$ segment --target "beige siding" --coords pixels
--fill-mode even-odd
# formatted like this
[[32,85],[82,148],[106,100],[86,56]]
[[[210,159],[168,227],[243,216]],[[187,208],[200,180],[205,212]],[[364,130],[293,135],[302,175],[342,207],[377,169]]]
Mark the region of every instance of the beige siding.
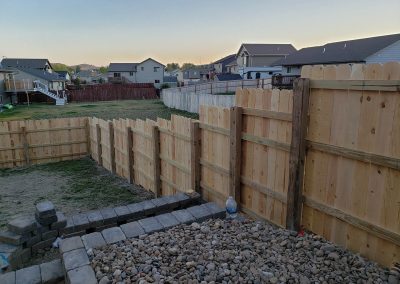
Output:
[[[137,82],[140,83],[151,83],[155,84],[156,87],[158,87],[163,83],[164,71],[164,66],[152,60],[148,60],[143,62],[137,66]],[[155,73],[154,68],[157,67],[157,71]],[[160,83],[154,83],[157,79]]]

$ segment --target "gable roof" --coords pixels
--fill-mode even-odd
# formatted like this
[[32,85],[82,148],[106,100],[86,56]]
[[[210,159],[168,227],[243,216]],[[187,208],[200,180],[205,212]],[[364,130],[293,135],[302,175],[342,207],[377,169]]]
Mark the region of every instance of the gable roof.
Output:
[[151,58],[149,58],[139,63],[140,64],[150,60],[159,64],[165,67],[165,65]]
[[65,78],[68,73],[69,76],[69,72],[67,71],[57,71],[55,72],[59,74],[59,76],[60,76],[64,78]]
[[400,40],[400,34],[392,34],[394,35],[389,35],[374,37],[352,40],[329,43],[321,46],[317,46],[300,49],[300,50],[290,55],[283,59],[277,61],[272,65],[297,65],[320,64],[350,63],[355,62],[365,62],[365,59],[386,47]]
[[139,63],[110,63],[108,70],[108,72],[136,72],[136,68],[138,64]]
[[242,44],[238,51],[237,56],[238,56],[240,52],[244,47],[249,54],[250,55],[256,56],[265,55],[287,55],[297,51],[296,50],[292,44],[251,44],[246,43]]
[[219,81],[225,81],[238,80],[242,80],[242,77],[238,74],[231,74],[227,73],[223,73],[221,74],[217,74],[215,75]]
[[27,68],[16,68],[19,70],[26,73],[42,79],[49,81],[66,81],[65,79],[60,77],[58,74],[59,73],[49,73],[49,72],[37,69]]
[[236,55],[235,58],[230,62],[225,65],[227,66],[233,66],[237,65]]
[[52,67],[48,59],[37,59],[17,58],[4,58],[1,62],[4,67],[21,68],[29,68],[40,69],[44,69],[47,63],[50,67]]
[[234,59],[235,59],[236,55],[237,54],[233,54],[229,55],[218,60],[213,63],[213,64],[217,64],[222,63],[222,65],[225,65],[229,63]]
[[178,81],[177,82],[177,77],[175,76],[164,76],[163,81],[165,83],[177,83]]

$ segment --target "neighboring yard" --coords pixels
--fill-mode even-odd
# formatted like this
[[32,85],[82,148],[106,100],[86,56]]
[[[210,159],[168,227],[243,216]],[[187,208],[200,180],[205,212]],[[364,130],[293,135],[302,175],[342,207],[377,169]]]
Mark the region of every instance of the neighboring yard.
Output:
[[95,116],[99,118],[106,119],[130,118],[131,119],[151,119],[155,120],[157,117],[169,119],[172,114],[180,115],[198,119],[198,115],[182,111],[169,108],[163,105],[162,101],[158,100],[122,100],[120,101],[113,101],[90,103],[71,103],[65,106],[58,106],[41,103],[35,103],[29,106],[25,105],[18,105],[12,110],[6,110],[0,114],[0,120],[14,120],[37,119],[59,118],[66,117],[91,116]]

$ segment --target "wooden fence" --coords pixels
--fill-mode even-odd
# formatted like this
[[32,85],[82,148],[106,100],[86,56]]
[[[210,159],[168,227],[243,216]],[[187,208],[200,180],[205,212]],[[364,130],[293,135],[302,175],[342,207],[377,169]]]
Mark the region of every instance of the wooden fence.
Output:
[[0,168],[11,168],[21,166],[67,160],[81,158],[89,153],[88,147],[87,118],[64,118],[60,119],[34,120],[16,121],[0,122]]

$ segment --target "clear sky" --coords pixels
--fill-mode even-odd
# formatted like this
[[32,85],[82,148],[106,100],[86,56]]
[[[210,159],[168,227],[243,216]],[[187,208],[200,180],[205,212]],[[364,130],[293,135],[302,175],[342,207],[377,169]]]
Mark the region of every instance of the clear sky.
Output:
[[59,62],[70,64],[88,63],[98,65],[105,65],[111,62],[136,62],[151,57],[165,64],[171,62],[205,64],[237,51],[241,43],[291,43],[297,48],[323,44],[327,42],[395,33],[400,33],[400,0],[247,0],[6,0],[0,0],[0,57],[48,58],[52,62]]

